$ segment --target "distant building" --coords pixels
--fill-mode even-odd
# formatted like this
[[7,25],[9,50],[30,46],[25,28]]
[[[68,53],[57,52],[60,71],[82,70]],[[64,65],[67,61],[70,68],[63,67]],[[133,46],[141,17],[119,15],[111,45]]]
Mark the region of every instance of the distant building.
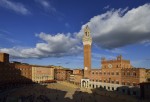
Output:
[[66,69],[55,69],[55,80],[62,81],[68,80],[69,82],[70,78],[71,73],[72,75],[72,70]]
[[[27,79],[32,80],[32,66],[27,64],[17,63],[10,63],[14,65],[14,67],[20,71],[20,75]],[[26,82],[26,80],[24,79],[21,80]],[[27,83],[28,83],[28,82],[27,81]]]
[[47,66],[55,69],[65,69],[61,66],[58,66],[51,65]]
[[5,88],[10,88],[16,86],[24,84],[28,84],[32,83],[31,76],[31,67],[28,65],[23,65],[19,63],[15,64],[17,63],[9,63],[9,54],[1,53],[0,54],[1,57],[0,60],[1,58],[0,63],[0,90],[7,89]]
[[75,84],[80,85],[81,84],[81,80],[83,77],[83,70],[79,69],[73,69],[73,72],[70,76],[70,82],[74,83]]
[[147,69],[146,72],[146,81],[149,82],[150,82],[150,69]]
[[41,83],[45,81],[55,80],[54,79],[54,68],[53,68],[46,66],[32,66],[32,81],[37,83]]
[[0,62],[9,63],[9,54],[5,53],[0,53]]

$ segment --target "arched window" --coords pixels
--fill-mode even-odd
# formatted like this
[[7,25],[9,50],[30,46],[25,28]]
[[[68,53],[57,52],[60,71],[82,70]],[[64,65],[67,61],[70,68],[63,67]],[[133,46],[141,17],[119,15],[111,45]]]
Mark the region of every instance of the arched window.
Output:
[[85,32],[86,36],[88,36],[88,34],[89,33]]

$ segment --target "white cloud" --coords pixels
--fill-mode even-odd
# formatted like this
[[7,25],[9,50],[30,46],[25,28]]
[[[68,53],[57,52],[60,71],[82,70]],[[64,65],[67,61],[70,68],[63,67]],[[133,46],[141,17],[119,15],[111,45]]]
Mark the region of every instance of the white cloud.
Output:
[[35,0],[35,2],[36,2],[42,6],[46,11],[52,12],[56,12],[56,11],[55,7],[51,5],[51,3],[47,0]]
[[105,9],[109,9],[110,6],[108,5],[103,8]]
[[5,52],[10,54],[13,58],[36,58],[53,57],[59,57],[71,55],[75,55],[81,52],[82,50],[82,46],[81,48],[78,44],[79,41],[76,39],[70,36],[70,34],[64,35],[66,34],[58,34],[53,36],[49,34],[41,33],[35,35],[39,37],[39,38],[43,40],[43,43],[37,43],[35,47],[33,48],[20,48],[16,47],[10,48],[4,48],[0,49],[1,52]]
[[103,14],[91,18],[89,22],[82,26],[81,30],[77,33],[73,33],[76,35],[72,38],[71,34],[61,34],[59,33],[53,36],[49,34],[42,33],[35,35],[44,41],[41,43],[37,43],[35,47],[31,48],[20,48],[16,47],[12,48],[4,48],[0,49],[0,51],[8,53],[14,57],[25,58],[33,58],[54,57],[59,57],[63,56],[74,55],[79,53],[83,50],[79,44],[83,35],[83,30],[86,25],[90,25],[89,26],[91,30],[91,35],[93,38],[93,43],[98,46],[102,48],[109,49],[113,49],[112,52],[115,53],[125,53],[121,50],[117,48],[132,44],[145,42],[143,43],[145,44],[150,43],[150,11],[150,4],[145,4],[145,5],[134,8],[130,10],[127,9],[129,8],[115,10],[113,9]]
[[91,34],[93,38],[93,42],[99,46],[100,47],[108,49],[112,49],[117,48],[128,45],[138,43],[140,43],[144,41],[149,41],[150,39],[150,4],[146,4],[142,6],[137,7],[139,8],[134,8],[128,11],[127,12],[128,8],[124,9],[112,10],[108,11],[105,13],[91,18],[89,22],[82,26],[82,28],[78,35],[78,37],[80,37],[81,38],[83,34],[83,28],[87,25],[89,25],[90,28],[92,33]]
[[115,48],[111,50],[107,50],[107,49],[105,50],[112,53],[121,54],[126,54],[126,52],[121,49],[117,48]]
[[30,12],[23,4],[10,1],[11,0],[0,0],[0,5],[1,7],[9,9],[21,14],[25,15],[30,14]]

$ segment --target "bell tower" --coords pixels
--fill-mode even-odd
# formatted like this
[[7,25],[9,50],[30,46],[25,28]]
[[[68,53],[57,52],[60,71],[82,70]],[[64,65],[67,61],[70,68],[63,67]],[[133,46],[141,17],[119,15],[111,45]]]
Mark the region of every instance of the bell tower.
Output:
[[84,29],[84,34],[82,39],[84,47],[84,78],[88,78],[90,76],[91,66],[91,50],[92,38],[90,34],[90,30],[88,26],[87,25]]

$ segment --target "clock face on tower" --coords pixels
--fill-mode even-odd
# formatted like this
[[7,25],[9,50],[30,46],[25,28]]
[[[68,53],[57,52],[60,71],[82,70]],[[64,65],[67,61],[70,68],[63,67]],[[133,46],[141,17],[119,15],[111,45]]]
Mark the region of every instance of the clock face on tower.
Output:
[[108,64],[108,67],[111,68],[112,68],[112,64]]
[[85,71],[86,70],[89,68],[85,67]]

